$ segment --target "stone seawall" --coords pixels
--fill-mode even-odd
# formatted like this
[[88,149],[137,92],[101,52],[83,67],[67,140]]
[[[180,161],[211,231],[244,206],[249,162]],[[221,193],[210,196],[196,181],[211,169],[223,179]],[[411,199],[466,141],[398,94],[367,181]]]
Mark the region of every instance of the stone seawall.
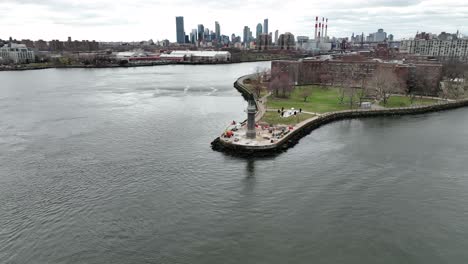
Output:
[[[284,151],[297,144],[299,140],[321,126],[337,121],[345,119],[363,118],[385,116],[396,116],[422,114],[459,108],[468,106],[468,99],[446,102],[422,106],[395,108],[369,110],[365,109],[350,110],[346,110],[326,113],[305,123],[305,124],[293,130],[286,136],[275,143],[265,146],[249,146],[237,145],[225,142],[218,137],[211,143],[213,150],[224,152],[240,156],[261,156],[270,155]],[[249,91],[244,88],[242,92],[246,93],[250,93],[250,96],[254,96]],[[236,84],[240,87],[243,88],[242,85]]]
[[251,100],[255,100],[255,95],[244,86],[243,81],[254,75],[247,75],[239,78],[234,82],[234,87],[241,93],[243,97],[246,101]]

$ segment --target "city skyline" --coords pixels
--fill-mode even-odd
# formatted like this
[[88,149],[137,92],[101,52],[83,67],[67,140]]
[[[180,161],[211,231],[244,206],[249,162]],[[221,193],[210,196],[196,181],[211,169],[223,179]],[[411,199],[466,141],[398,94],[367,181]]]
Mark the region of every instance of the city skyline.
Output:
[[[34,0],[5,0],[0,3],[0,21],[3,30],[1,38],[12,36],[18,39],[65,39],[68,35],[76,39],[95,39],[99,41],[125,41],[153,39],[157,40],[168,39],[172,42],[176,42],[176,26],[173,21],[176,16],[183,16],[186,35],[200,23],[215,31],[215,20],[221,25],[221,34],[229,36],[233,33],[240,36],[245,25],[253,29],[267,17],[269,21],[269,33],[278,29],[280,33],[290,32],[297,36],[306,36],[313,37],[314,31],[315,16],[325,17],[329,18],[328,36],[349,37],[353,33],[370,33],[382,28],[394,34],[397,39],[413,37],[417,31],[423,31],[437,33],[443,31],[454,32],[458,30],[463,34],[468,34],[468,17],[464,14],[468,13],[468,4],[462,4],[455,1],[421,1],[413,0],[387,1],[381,0],[372,2],[360,1],[351,3],[335,0],[324,3],[300,1],[290,4],[280,1],[274,1],[273,8],[265,7],[264,3],[252,3],[242,0],[233,4],[226,1],[208,1],[204,2],[180,0],[173,1],[169,4],[162,1],[137,0],[131,3],[106,0],[85,3],[77,2],[66,3],[56,0],[46,0],[36,4]],[[234,8],[238,8],[243,19],[227,19]],[[195,12],[185,13],[179,11],[179,6],[189,7]],[[158,10],[158,15],[154,17],[154,10]],[[261,9],[263,13],[255,12]]]

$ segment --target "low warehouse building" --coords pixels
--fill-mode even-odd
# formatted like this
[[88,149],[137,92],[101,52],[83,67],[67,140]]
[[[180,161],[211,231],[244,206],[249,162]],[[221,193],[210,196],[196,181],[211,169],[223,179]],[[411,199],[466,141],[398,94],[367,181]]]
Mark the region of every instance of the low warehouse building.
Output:
[[173,51],[168,55],[175,56],[185,56],[185,60],[183,61],[190,62],[201,63],[208,62],[206,63],[225,62],[230,62],[231,60],[231,56],[230,52],[226,51]]

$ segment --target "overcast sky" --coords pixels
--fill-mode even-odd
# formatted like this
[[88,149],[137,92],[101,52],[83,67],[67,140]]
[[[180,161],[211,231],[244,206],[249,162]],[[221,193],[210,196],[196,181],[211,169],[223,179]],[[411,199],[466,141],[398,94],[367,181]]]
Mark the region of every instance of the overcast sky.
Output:
[[328,0],[321,1],[309,0],[276,0],[266,1],[244,0],[116,0],[0,0],[0,38],[4,39],[11,36],[17,39],[56,39],[65,40],[69,35],[74,39],[93,39],[101,41],[161,40],[166,38],[172,41],[176,40],[175,16],[184,16],[186,35],[200,23],[214,31],[214,21],[220,21],[221,33],[229,36],[233,33],[240,35],[244,26],[249,26],[254,33],[256,24],[269,17],[269,31],[291,32],[295,35],[313,36],[315,16],[329,17],[329,35],[340,37],[349,36],[354,32],[367,34],[382,28],[388,33],[392,33],[397,39],[412,37],[418,30],[435,33],[443,31],[454,32],[458,29],[462,33],[468,35],[468,1],[464,0]]

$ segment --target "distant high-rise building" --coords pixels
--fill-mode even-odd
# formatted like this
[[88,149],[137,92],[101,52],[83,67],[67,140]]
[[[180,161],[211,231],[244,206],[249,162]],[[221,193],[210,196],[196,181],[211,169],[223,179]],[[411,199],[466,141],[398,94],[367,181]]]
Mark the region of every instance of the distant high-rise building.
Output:
[[279,45],[281,49],[289,50],[294,48],[295,46],[295,44],[294,35],[288,32],[285,33],[280,35],[278,41],[278,47]]
[[196,44],[198,35],[197,30],[198,29],[192,29],[191,36],[191,42],[192,44]]
[[184,19],[182,16],[178,16],[177,18],[176,16],[176,29],[177,43],[181,44],[185,43],[185,38],[184,23]]
[[203,24],[199,24],[198,27],[198,35],[197,38],[199,39],[197,40],[201,42],[204,38],[204,30],[205,32],[204,26]]
[[249,41],[249,34],[250,30],[248,26],[244,26],[243,33],[243,40],[244,46],[248,46],[247,45]]
[[220,37],[220,44],[224,46],[228,46],[230,42],[229,37],[230,36],[222,35]]
[[221,39],[220,25],[218,21],[216,21],[215,24],[215,28],[216,40],[220,41]]
[[256,36],[257,40],[259,39],[261,34],[262,34],[262,24],[260,23],[258,23],[256,27]]
[[274,42],[276,46],[278,43],[279,32],[277,29],[275,32]]
[[271,35],[269,34],[262,33],[257,39],[256,48],[259,50],[267,50],[269,47],[271,43]]
[[387,38],[387,33],[382,29],[378,29],[378,32],[374,33],[375,35],[374,34],[375,38],[375,41],[380,41],[378,42],[385,41]]
[[264,29],[263,33],[268,34],[269,33],[268,28],[268,19],[264,19],[264,22],[263,31]]
[[386,40],[387,38],[387,33],[382,29],[378,29],[378,31],[374,33],[369,34],[369,36],[367,36],[366,41],[375,42],[382,42]]
[[209,28],[205,28],[204,35],[203,39],[207,41],[207,42],[211,41],[210,36],[210,32]]

